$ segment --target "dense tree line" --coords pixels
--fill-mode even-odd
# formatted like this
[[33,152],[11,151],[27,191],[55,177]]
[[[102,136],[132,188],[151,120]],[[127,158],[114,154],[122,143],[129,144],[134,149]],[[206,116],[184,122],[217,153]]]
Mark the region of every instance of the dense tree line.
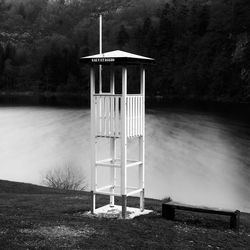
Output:
[[176,98],[202,100],[244,102],[250,102],[250,2],[246,0],[157,0],[132,0],[128,1],[98,0],[56,0],[52,1],[44,0],[0,0],[0,91],[31,91],[35,93],[53,92],[80,93],[88,94],[88,68],[79,65],[79,57],[98,52],[98,14],[102,13],[104,17],[104,42],[103,46],[105,51],[119,49],[152,57],[156,59],[157,64],[149,69],[147,85],[147,94],[152,96],[161,95],[169,99]]

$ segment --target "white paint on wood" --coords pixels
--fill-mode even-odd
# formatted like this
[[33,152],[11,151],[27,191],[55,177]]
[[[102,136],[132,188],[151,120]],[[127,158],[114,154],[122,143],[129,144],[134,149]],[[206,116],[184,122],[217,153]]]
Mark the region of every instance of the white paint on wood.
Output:
[[95,72],[93,67],[91,67],[90,74],[90,84],[91,92],[90,90],[91,100],[91,144],[91,189],[92,199],[91,210],[93,214],[95,211],[95,196],[94,192],[96,189],[96,168],[95,164],[96,158],[95,136],[95,103],[94,96],[93,96],[95,93]]
[[[114,104],[115,98],[116,97],[112,96],[110,98],[110,130],[109,134],[112,136],[116,135],[115,134],[114,128],[116,127],[114,125],[115,121],[115,116],[114,118],[115,110],[115,106]],[[110,192],[114,195],[111,195],[110,198],[110,205],[113,206],[115,205],[115,201],[114,197],[116,181],[116,171],[115,167],[111,167],[110,170],[110,182],[112,185]],[[110,155],[112,163],[114,163],[116,158],[116,139],[115,137],[110,139]],[[113,95],[115,95],[115,78],[114,69],[115,68],[111,67],[110,80],[110,93]]]
[[[99,53],[102,54],[102,15],[100,15],[99,18]],[[102,65],[99,65],[99,93],[102,93]]]
[[122,69],[122,89],[121,108],[121,195],[126,195],[127,174],[126,166],[127,160],[127,136],[126,131],[127,133],[126,124],[127,126],[126,119],[126,112],[127,104],[126,106],[127,98],[127,69],[128,68],[124,67]]
[[[92,207],[94,210],[95,204],[95,194],[106,194],[110,196],[110,206],[114,206],[114,196],[121,196],[126,197],[129,195],[133,195],[136,193],[140,193],[140,209],[144,210],[144,190],[145,168],[145,69],[141,66],[140,73],[140,94],[127,95],[127,67],[122,67],[122,95],[115,95],[115,79],[114,70],[112,67],[110,74],[110,93],[95,94],[95,76],[94,67],[91,67],[91,83],[91,191],[93,191],[93,200]],[[96,161],[96,147],[97,137],[102,138],[109,138],[110,144],[110,154],[108,159]],[[110,181],[108,186],[97,188],[97,171],[98,167],[108,167],[110,172]],[[137,138],[138,142],[139,152],[138,159],[131,160],[127,159],[127,142],[128,138]],[[137,168],[139,169],[139,186],[132,188],[127,186],[127,168]],[[117,184],[116,173],[120,168],[120,183]],[[117,158],[117,139],[120,139],[120,151]]]
[[[116,171],[115,167],[111,167],[110,170],[110,178],[111,188],[110,192],[113,194],[114,194],[115,190],[116,180]],[[110,154],[112,158],[111,162],[113,163],[115,162],[116,154],[116,140],[115,138],[111,138],[110,141]],[[114,204],[114,195],[112,195],[110,197],[110,205],[114,206],[115,202]]]
[[91,191],[94,191],[95,189],[95,165],[96,158],[95,139],[95,101],[93,95],[95,92],[95,72],[93,67],[92,66],[90,74],[91,90]]

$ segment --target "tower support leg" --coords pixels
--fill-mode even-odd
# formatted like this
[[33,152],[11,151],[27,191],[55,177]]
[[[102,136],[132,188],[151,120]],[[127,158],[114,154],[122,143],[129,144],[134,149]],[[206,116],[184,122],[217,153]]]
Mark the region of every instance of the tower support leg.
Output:
[[127,208],[127,196],[126,195],[122,195],[122,218],[125,219],[126,218],[126,214],[127,210],[126,212]]
[[144,210],[144,187],[140,193],[140,209],[142,213]]
[[95,213],[95,209],[96,201],[95,202],[96,197],[95,193],[93,191],[89,192],[91,193],[91,213],[94,214]]

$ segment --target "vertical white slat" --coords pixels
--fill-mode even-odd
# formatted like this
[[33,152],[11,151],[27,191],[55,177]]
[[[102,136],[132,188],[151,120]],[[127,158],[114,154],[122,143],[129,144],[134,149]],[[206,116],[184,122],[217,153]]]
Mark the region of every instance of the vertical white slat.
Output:
[[134,102],[134,96],[130,97],[132,98],[132,136],[134,136],[134,116],[135,114],[134,105],[135,107]]
[[98,134],[101,135],[101,118],[102,120],[101,115],[101,99],[99,95],[98,98],[98,105],[97,109],[99,110],[97,110],[98,116]]
[[106,131],[105,135],[108,136],[109,134],[109,114],[110,110],[109,101],[110,100],[109,96],[106,96]]
[[136,96],[136,136],[138,136],[138,96]]
[[127,96],[127,135],[129,138],[130,134],[130,117],[129,119],[130,115],[130,107],[129,96]]
[[140,136],[142,133],[142,98],[140,95]]
[[100,115],[100,135],[102,135],[103,131],[103,98],[104,97],[100,96],[100,105],[99,109]]
[[114,97],[114,108],[113,113],[114,111],[113,116],[114,117],[113,124],[114,135],[115,137],[116,129],[115,121],[116,117],[116,110],[115,112],[116,106],[116,97]]
[[134,117],[134,109],[133,96],[130,96],[131,110],[131,137],[133,137],[134,133],[133,128],[134,130],[134,125],[133,127],[134,123],[134,119],[133,121]]
[[106,121],[107,125],[106,130],[106,135],[109,136],[110,132],[110,96],[107,96],[106,99],[107,99],[106,114],[107,114],[106,117]]
[[110,111],[110,136],[114,136],[114,98],[112,95],[110,98],[110,103],[111,101],[110,106],[111,110]]
[[99,119],[98,115],[97,110],[98,105],[97,100],[97,96],[93,96],[94,102],[94,112],[95,126],[94,124],[95,135],[98,135],[98,117]]
[[129,107],[129,137],[132,137],[132,104],[131,99],[132,101],[131,96],[128,97]]
[[96,96],[96,116],[97,118],[96,123],[97,135],[100,135],[100,100],[99,96]]
[[115,114],[115,107],[116,97],[113,97],[113,134],[115,137],[115,117],[116,119]]
[[118,125],[119,127],[119,97],[115,97],[115,136],[117,137],[119,136],[118,132],[119,128]]
[[105,96],[102,96],[102,101],[103,99],[102,106],[102,135],[105,136],[105,124],[106,126],[105,121],[105,110],[106,112],[105,107]]
[[101,136],[102,132],[102,100],[101,96],[98,96],[99,101],[99,105],[98,109],[100,110],[98,110],[99,116],[99,132]]
[[128,109],[128,118],[127,116],[128,122],[128,135],[127,136],[131,137],[131,108],[132,108],[131,104],[131,100],[130,96],[127,97]]
[[135,96],[135,136],[139,135],[138,134],[138,96]]
[[138,96],[138,135],[140,135],[140,96]]
[[141,96],[141,133],[143,136],[143,96]]
[[101,96],[97,97],[99,98],[99,132],[101,136],[102,134],[102,100]]
[[102,111],[103,119],[103,136],[105,136],[106,124],[106,115],[105,117],[106,113],[106,98],[107,97],[103,96],[103,113]]
[[111,136],[111,127],[112,119],[111,112],[111,108],[112,98],[111,100],[112,96],[109,96],[109,136]]
[[134,136],[136,136],[136,96],[134,96]]
[[105,129],[104,132],[105,130],[104,134],[106,137],[108,130],[108,98],[109,97],[105,96],[105,117],[104,115],[105,119]]
[[116,126],[115,124],[116,128],[116,135],[119,136],[119,118],[120,120],[119,115],[119,97],[116,97],[116,108],[115,106],[116,110],[116,115],[115,122]]
[[132,101],[133,101],[131,96],[129,97],[130,105],[130,134],[131,138],[133,134],[133,105]]
[[133,100],[132,96],[129,97],[130,105],[130,135],[132,138],[133,134]]
[[140,134],[140,96],[138,96],[138,97],[137,101],[138,99],[137,106],[138,120],[137,130],[138,132],[138,137]]
[[116,136],[116,109],[117,103],[116,105],[117,99],[117,97],[114,97],[114,136]]
[[133,133],[132,135],[135,136],[135,98],[133,95],[132,99],[133,111],[132,117],[133,115],[133,124],[132,122],[133,126],[132,124],[133,130],[132,129]]
[[140,127],[141,131],[141,135],[143,135],[143,96],[141,96],[141,107],[140,108],[141,116],[140,121],[141,119],[141,129]]
[[95,122],[96,135],[98,135],[98,130],[99,122],[98,107],[98,96],[95,96],[95,119],[96,117]]
[[129,122],[128,118],[129,114],[129,107],[128,96],[126,99],[126,106],[127,104],[126,111],[126,116],[125,114],[126,118],[125,117],[126,120],[126,133],[128,137],[129,135]]
[[126,101],[127,105],[127,108],[126,113],[127,111],[126,115],[126,119],[127,127],[126,126],[127,132],[127,136],[129,136],[129,108],[130,110],[129,102],[129,98],[127,95],[127,103]]
[[131,95],[129,98],[130,108],[130,117],[129,115],[130,123],[130,134],[129,134],[131,138],[132,136],[132,129],[133,125],[132,127],[133,119],[133,112],[132,108],[133,110],[132,101]]
[[140,135],[140,96],[138,96],[138,135]]
[[118,133],[121,138],[121,132],[122,128],[121,121],[122,120],[121,117],[121,111],[122,101],[122,97],[120,97],[119,100],[118,104],[119,102],[119,107],[118,118],[119,116],[118,123]]

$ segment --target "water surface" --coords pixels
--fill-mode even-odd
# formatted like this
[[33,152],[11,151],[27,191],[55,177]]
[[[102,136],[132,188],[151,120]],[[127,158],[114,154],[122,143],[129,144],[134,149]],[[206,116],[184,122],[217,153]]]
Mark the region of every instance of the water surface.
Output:
[[[210,113],[187,110],[177,110],[170,108],[162,110],[148,110],[146,117],[146,197],[161,198],[170,196],[174,200],[188,203],[237,209],[250,212],[250,128],[248,123],[243,121],[224,117]],[[90,113],[88,109],[72,109],[44,107],[0,107],[0,179],[3,179],[41,184],[42,176],[50,169],[56,167],[62,167],[68,164],[81,167],[89,183],[90,170],[89,166],[90,150]],[[130,153],[134,158],[136,153],[136,144],[131,141]],[[129,173],[129,177],[132,182],[137,178],[137,174]],[[108,145],[108,141],[104,141],[103,145]]]

